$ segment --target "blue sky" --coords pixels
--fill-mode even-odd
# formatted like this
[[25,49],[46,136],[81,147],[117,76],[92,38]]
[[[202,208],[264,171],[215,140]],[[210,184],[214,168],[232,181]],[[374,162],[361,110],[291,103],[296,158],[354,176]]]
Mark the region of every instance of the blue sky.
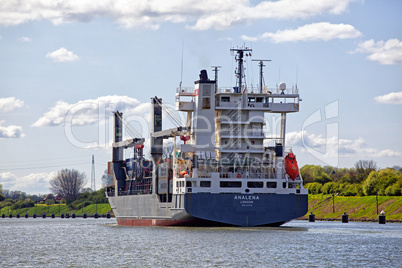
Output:
[[[273,88],[281,82],[286,82],[289,88],[297,83],[302,100],[299,113],[288,115],[287,145],[294,150],[300,166],[310,164],[352,167],[357,160],[373,158],[381,168],[402,164],[402,89],[402,1],[302,0],[256,1],[235,0],[193,1],[58,1],[0,1],[0,182],[5,189],[24,191],[33,194],[49,192],[48,182],[61,168],[75,168],[91,177],[91,155],[95,155],[97,189],[100,189],[100,178],[111,155],[111,110],[119,109],[129,116],[134,129],[147,136],[150,97],[156,96],[173,105],[175,91],[181,79],[181,63],[183,58],[183,86],[192,87],[201,69],[207,69],[212,78],[211,65],[220,65],[219,85],[225,87],[234,86],[234,61],[229,48],[245,45],[253,48],[253,59],[270,59],[264,70],[266,86]],[[245,63],[248,84],[258,84],[258,66],[249,59]],[[277,120],[267,115],[267,131],[275,130]],[[164,127],[171,127],[167,120]]]

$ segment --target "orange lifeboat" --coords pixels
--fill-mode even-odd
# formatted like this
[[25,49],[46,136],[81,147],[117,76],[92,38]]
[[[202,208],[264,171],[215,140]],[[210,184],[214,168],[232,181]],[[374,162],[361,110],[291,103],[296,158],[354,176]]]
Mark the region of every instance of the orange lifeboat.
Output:
[[288,153],[286,156],[284,161],[285,167],[286,172],[293,181],[296,179],[299,174],[299,171],[296,159],[294,154],[292,153]]

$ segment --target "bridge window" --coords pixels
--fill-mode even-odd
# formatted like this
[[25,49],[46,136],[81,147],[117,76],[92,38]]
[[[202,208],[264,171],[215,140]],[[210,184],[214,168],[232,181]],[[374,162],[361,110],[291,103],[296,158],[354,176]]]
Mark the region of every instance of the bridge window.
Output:
[[267,188],[277,188],[277,182],[267,182]]
[[221,98],[221,102],[230,102],[230,97],[228,96],[222,96]]
[[242,184],[241,181],[221,181],[220,183],[220,187],[225,188],[241,188]]
[[211,187],[211,181],[200,181],[200,187]]
[[247,187],[250,188],[263,188],[263,182],[255,181],[250,181],[248,182],[247,183]]

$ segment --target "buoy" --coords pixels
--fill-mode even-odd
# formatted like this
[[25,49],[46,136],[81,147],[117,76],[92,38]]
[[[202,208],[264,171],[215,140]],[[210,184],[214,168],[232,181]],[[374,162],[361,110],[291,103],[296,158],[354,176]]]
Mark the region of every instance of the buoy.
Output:
[[345,211],[344,214],[342,216],[342,223],[348,223],[348,216]]
[[55,218],[55,214],[53,212],[51,216],[53,218]]
[[42,215],[42,218],[46,218],[46,214],[44,212]]
[[11,213],[9,214],[9,218],[12,218],[13,217]]
[[94,216],[95,219],[98,219],[99,218],[99,214],[97,213],[95,213]]
[[87,213],[84,213],[83,216],[84,219],[88,218],[87,217]]
[[75,213],[72,213],[72,218],[76,218],[76,217]]
[[60,217],[63,218],[65,217],[64,213],[61,213]]
[[309,222],[315,222],[315,214],[312,213],[312,211],[309,215]]
[[16,216],[18,217],[16,218],[20,218],[20,214],[18,212]]
[[381,224],[386,224],[386,218],[385,214],[380,214],[378,220],[380,225]]
[[2,214],[2,218],[5,218],[5,214]]
[[26,218],[30,217],[29,216],[26,212],[25,217]]
[[111,218],[111,214],[109,213],[108,212],[106,216],[108,220],[109,219]]
[[36,218],[37,216],[35,212],[33,215],[33,218]]

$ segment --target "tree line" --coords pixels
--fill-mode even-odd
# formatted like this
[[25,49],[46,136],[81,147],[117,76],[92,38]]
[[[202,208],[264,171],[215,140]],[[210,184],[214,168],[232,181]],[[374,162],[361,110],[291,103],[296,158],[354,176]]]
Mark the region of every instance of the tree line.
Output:
[[354,168],[336,168],[331,166],[307,165],[303,166],[300,170],[301,175],[302,175],[305,187],[309,189],[309,193],[314,194],[336,194],[344,196],[366,196],[373,195],[402,196],[402,168],[399,166],[395,166],[391,168],[378,169],[375,161],[371,160],[360,160],[355,163]]
[[73,169],[63,169],[56,174],[49,182],[50,186],[49,189],[53,194],[50,199],[44,200],[49,195],[30,195],[20,191],[11,191],[3,188],[0,183],[0,209],[4,207],[9,206],[13,209],[32,207],[37,203],[45,203],[49,205],[55,204],[55,200],[54,196],[59,196],[61,200],[57,202],[68,204],[72,209],[79,209],[83,206],[86,206],[92,204],[109,203],[105,195],[105,189],[101,189],[95,192],[94,192],[89,188],[84,188],[87,182],[86,174]]

